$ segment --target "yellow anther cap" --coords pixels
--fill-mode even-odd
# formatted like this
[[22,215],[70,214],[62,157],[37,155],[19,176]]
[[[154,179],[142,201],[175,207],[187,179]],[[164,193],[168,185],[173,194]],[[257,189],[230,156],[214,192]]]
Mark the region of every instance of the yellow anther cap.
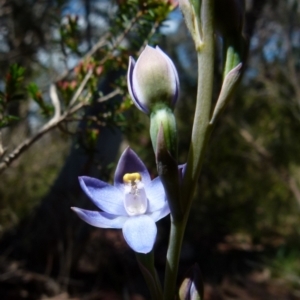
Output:
[[139,181],[141,181],[141,175],[138,173],[126,173],[123,177],[123,182],[126,183],[133,183]]

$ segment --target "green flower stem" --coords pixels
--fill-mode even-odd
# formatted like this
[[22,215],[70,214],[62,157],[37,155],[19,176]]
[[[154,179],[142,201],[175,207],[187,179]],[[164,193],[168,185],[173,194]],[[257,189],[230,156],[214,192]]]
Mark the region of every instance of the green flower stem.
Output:
[[201,18],[202,22],[203,40],[202,45],[197,54],[198,62],[198,84],[197,99],[192,134],[186,170],[183,180],[182,187],[182,205],[184,213],[188,215],[195,189],[201,169],[207,144],[212,129],[209,124],[211,113],[211,105],[213,85],[214,65],[214,22],[213,17],[214,15],[213,0],[202,0]]
[[203,37],[202,36],[201,47],[197,48],[198,64],[198,85],[197,100],[192,134],[186,170],[182,183],[181,198],[181,202],[184,213],[184,220],[175,223],[171,219],[171,229],[167,257],[167,261],[165,274],[164,295],[164,300],[173,300],[175,296],[178,266],[183,238],[195,189],[202,165],[207,144],[212,128],[209,124],[211,111],[211,104],[213,84],[214,64],[214,22],[213,17],[214,13],[213,0],[201,0],[201,17]]
[[176,287],[176,281],[177,277],[179,260],[180,256],[181,248],[186,225],[186,221],[182,220],[179,222],[174,222],[171,216],[171,224],[168,249],[165,273],[164,292],[164,300],[171,300],[175,299]]
[[151,296],[152,300],[162,300],[163,298],[162,288],[156,270],[154,266],[154,256],[153,249],[152,251],[146,254],[138,253],[136,253],[136,257],[140,267],[140,269],[143,275],[149,289]]

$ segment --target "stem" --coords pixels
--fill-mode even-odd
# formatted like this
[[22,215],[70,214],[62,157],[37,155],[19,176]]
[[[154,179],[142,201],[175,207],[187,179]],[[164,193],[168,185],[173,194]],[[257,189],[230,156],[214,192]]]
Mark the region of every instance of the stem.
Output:
[[169,300],[174,299],[175,292],[176,286],[176,280],[178,271],[178,267],[181,249],[184,234],[186,225],[185,219],[179,222],[175,222],[171,216],[171,224],[169,241],[169,245],[167,255],[166,267],[165,271],[164,294],[164,300]]
[[191,144],[189,150],[187,165],[183,180],[182,189],[182,206],[185,214],[188,214],[194,192],[201,169],[207,144],[211,131],[211,126],[209,125],[211,110],[211,103],[213,86],[214,64],[214,32],[213,9],[213,0],[203,0],[202,2],[201,17],[203,29],[203,43],[197,54],[198,62],[198,84],[197,99],[194,120],[191,140]]
[[138,253],[136,253],[136,257],[138,261],[140,268],[148,287],[151,295],[152,300],[162,300],[163,298],[162,289],[157,272],[154,266],[154,258],[153,249],[152,251],[146,254]]
[[171,219],[171,229],[169,243],[165,276],[164,295],[164,300],[173,300],[175,296],[177,272],[182,243],[194,192],[200,172],[203,161],[206,148],[212,128],[209,124],[211,111],[211,104],[213,84],[214,64],[214,2],[213,0],[201,0],[201,20],[203,36],[201,47],[197,47],[198,67],[198,83],[197,100],[190,147],[188,157],[187,165],[181,188],[181,203],[184,214],[183,220],[175,222]]

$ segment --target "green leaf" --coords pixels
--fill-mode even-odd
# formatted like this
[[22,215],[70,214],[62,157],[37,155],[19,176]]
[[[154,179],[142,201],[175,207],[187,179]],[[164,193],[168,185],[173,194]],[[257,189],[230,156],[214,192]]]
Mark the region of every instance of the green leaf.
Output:
[[8,116],[4,116],[2,119],[1,121],[0,119],[0,128],[8,127],[9,126],[13,123],[19,120],[19,118],[15,116],[11,115],[6,115]]

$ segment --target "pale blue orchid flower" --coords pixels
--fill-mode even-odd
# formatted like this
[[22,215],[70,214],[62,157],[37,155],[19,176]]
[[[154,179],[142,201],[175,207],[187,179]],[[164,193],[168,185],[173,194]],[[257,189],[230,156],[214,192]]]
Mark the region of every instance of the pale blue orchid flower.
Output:
[[71,207],[82,220],[95,227],[122,229],[124,238],[128,244],[135,252],[142,253],[147,253],[151,251],[155,242],[157,233],[157,228],[155,222],[168,215],[170,211],[162,183],[158,177],[151,181],[150,175],[144,164],[133,150],[127,148],[120,157],[116,170],[114,178],[114,186],[97,179],[85,176],[79,177],[79,181],[82,189],[90,199],[100,210],[96,211],[85,210],[77,207]]

